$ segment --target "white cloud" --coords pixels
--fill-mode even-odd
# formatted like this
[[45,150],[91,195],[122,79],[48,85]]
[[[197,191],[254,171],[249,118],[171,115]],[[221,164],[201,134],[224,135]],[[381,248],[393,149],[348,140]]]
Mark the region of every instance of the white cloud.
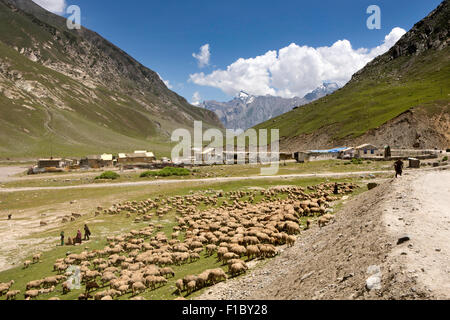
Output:
[[167,87],[167,88],[172,89],[173,87],[170,83],[170,81],[168,80],[164,80],[158,72],[157,74],[161,80]]
[[303,96],[316,88],[325,81],[331,81],[343,86],[350,80],[352,75],[376,57],[388,51],[407,31],[397,27],[388,34],[381,45],[371,49],[362,48],[354,50],[348,40],[339,40],[329,47],[314,48],[306,46],[299,46],[294,43],[277,51],[269,51],[263,55],[247,59],[240,58],[223,70],[216,70],[209,74],[197,73],[190,75],[190,81],[198,85],[215,87],[230,95],[235,95],[241,90],[256,95],[264,95],[268,94],[285,97]]
[[201,96],[199,92],[194,92],[192,99],[192,100],[191,104],[195,106],[199,106],[201,102]]
[[49,11],[57,14],[61,14],[65,12],[66,4],[65,0],[33,0],[33,2],[34,2],[43,8]]
[[210,59],[210,45],[208,44],[206,44],[201,47],[200,46],[200,51],[198,54],[194,53],[191,55],[198,61],[198,65],[201,69],[202,68],[209,65]]

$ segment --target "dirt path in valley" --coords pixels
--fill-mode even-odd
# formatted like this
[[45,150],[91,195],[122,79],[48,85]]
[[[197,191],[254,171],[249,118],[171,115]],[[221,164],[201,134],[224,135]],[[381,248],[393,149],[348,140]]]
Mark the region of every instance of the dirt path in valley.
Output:
[[31,187],[9,188],[0,188],[0,193],[5,192],[20,192],[52,190],[67,190],[74,189],[97,188],[129,187],[138,186],[146,186],[166,184],[173,184],[197,182],[207,183],[239,181],[244,180],[256,180],[279,179],[304,178],[331,178],[336,177],[336,178],[356,176],[363,176],[373,174],[381,174],[392,173],[392,170],[385,170],[383,171],[368,171],[329,173],[294,174],[286,175],[260,176],[223,177],[213,178],[189,179],[165,179],[150,181],[127,182],[113,183],[99,183],[70,186],[52,187]]
[[[300,299],[423,299],[450,298],[449,227],[450,171],[436,170],[430,172],[424,171],[409,172],[399,179],[391,179],[374,189],[349,200],[335,217],[335,222],[323,228],[314,225],[311,229],[302,233],[293,248],[284,248],[278,257],[255,268],[246,275],[218,284],[208,290],[197,299],[241,300]],[[380,287],[367,288],[369,278],[375,280],[372,284],[379,282]],[[406,232],[411,239],[398,245],[398,239],[403,237]]]
[[13,176],[20,173],[21,173],[27,170],[28,168],[24,166],[0,166],[0,183],[5,182],[13,181],[18,179],[17,178]]
[[408,266],[406,272],[416,277],[419,284],[433,292],[435,296],[441,299],[450,299],[450,171],[441,171],[439,172],[432,172],[425,175],[409,175],[395,182],[395,193],[391,199],[385,203],[385,210],[384,221],[390,234],[403,234],[411,239],[403,245],[397,247],[390,253],[390,258],[404,265]]

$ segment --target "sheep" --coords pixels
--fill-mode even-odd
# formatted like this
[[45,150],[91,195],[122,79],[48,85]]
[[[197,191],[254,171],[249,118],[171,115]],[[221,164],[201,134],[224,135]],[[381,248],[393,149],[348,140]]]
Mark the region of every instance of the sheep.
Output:
[[121,296],[122,295],[126,294],[129,290],[130,288],[128,284],[124,285],[122,285],[117,288],[117,290],[121,292]]
[[97,289],[101,288],[100,287],[96,281],[91,281],[86,284],[86,293],[88,293],[92,290]]
[[62,284],[63,294],[64,295],[70,292],[71,291],[70,284],[67,282],[65,282]]
[[325,226],[330,222],[333,220],[334,220],[334,216],[333,216],[329,214],[325,214],[325,215],[319,218],[318,223],[319,227],[321,227],[321,228]]
[[106,301],[111,301],[114,299],[109,295],[103,297],[99,300]]
[[196,281],[191,281],[187,283],[186,287],[187,291],[187,295],[191,294],[194,290],[195,292],[196,286]]
[[260,255],[260,251],[258,247],[259,246],[254,245],[250,245],[248,246],[247,247],[247,256],[249,260],[253,257],[258,257]]
[[181,291],[182,292],[184,288],[183,279],[178,279],[175,284],[177,289],[177,294],[181,295]]
[[163,276],[170,276],[174,277],[175,275],[175,273],[172,268],[168,267],[160,269],[160,275]]
[[197,276],[195,275],[188,275],[183,278],[183,282],[184,286],[188,285],[186,284],[192,281],[195,281],[193,282],[197,281]]
[[140,296],[137,296],[130,299],[130,300],[145,301],[146,299],[144,297]]
[[27,283],[26,288],[26,290],[35,289],[40,289],[43,282],[43,280],[34,280],[36,281],[31,281]]
[[210,271],[211,270],[206,270],[197,276],[197,278],[196,285],[198,289],[200,289],[207,285],[209,279]]
[[41,261],[40,260],[42,255],[42,253],[37,253],[39,254],[35,254],[32,258],[33,263],[37,263]]
[[56,276],[51,276],[53,277],[48,277],[43,279],[43,287],[46,288],[53,286],[55,286],[59,284],[60,278],[59,278]]
[[45,289],[44,288],[42,289],[37,290],[39,291],[39,294],[47,294],[53,292],[55,290],[55,286],[51,286],[53,287]]
[[28,260],[26,260],[23,265],[23,269],[26,269],[31,265],[32,261]]
[[234,264],[230,266],[230,272],[232,276],[235,276],[244,273],[249,268],[245,265],[246,264],[242,262],[240,263],[234,263]]
[[9,292],[9,290],[15,282],[16,281],[12,280],[6,283],[0,283],[0,296],[4,295],[8,290]]
[[292,235],[290,235],[289,237],[288,235],[286,242],[288,246],[288,247],[292,247],[295,243],[296,241],[296,237]]
[[11,290],[13,291],[8,291],[6,294],[6,300],[15,300],[16,297],[19,293],[20,295],[20,290]]
[[29,290],[27,291],[26,291],[24,295],[25,299],[32,299],[36,298],[39,294],[40,293],[39,290]]
[[102,274],[101,281],[104,286],[107,283],[111,282],[113,280],[117,279],[117,277],[114,273],[110,272],[106,272]]
[[138,293],[144,292],[146,288],[146,286],[141,282],[135,282],[134,284],[133,282],[132,289],[133,295],[136,295]]
[[51,301],[60,301],[61,299],[57,297],[53,297],[47,300]]
[[222,280],[227,280],[227,278],[228,278],[226,274],[222,269],[218,268],[210,270],[209,278],[208,280],[212,282],[214,284]]
[[206,247],[206,251],[208,256],[209,256],[213,255],[216,250],[217,250],[217,246],[213,244],[208,244]]

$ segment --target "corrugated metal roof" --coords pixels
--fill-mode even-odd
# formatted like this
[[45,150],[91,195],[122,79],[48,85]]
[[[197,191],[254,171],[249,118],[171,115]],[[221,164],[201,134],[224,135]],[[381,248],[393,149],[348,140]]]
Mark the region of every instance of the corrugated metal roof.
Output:
[[309,152],[314,153],[336,153],[344,150],[348,148],[342,147],[344,148],[337,148],[325,150],[309,150]]

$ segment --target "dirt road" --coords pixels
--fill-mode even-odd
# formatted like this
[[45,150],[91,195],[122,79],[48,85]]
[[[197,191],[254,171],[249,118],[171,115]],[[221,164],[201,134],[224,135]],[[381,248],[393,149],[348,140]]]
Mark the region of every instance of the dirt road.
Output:
[[[434,299],[439,298],[450,299],[450,265],[449,261],[450,227],[450,172],[444,170],[410,172],[399,179],[392,179],[372,190],[362,194],[347,202],[335,217],[335,222],[321,229],[315,225],[312,229],[303,232],[292,248],[285,248],[279,256],[263,265],[258,266],[246,275],[217,285],[207,290],[199,299],[249,299],[387,299]],[[401,243],[397,241],[406,235],[411,239]]]
[[28,168],[23,166],[0,166],[0,183],[5,182],[16,180],[18,178],[12,177],[15,175],[22,172],[26,171]]
[[226,182],[246,180],[284,179],[299,178],[323,178],[361,176],[372,174],[381,174],[392,173],[392,171],[359,171],[357,172],[323,173],[317,174],[313,173],[309,174],[295,174],[285,175],[263,176],[228,177],[192,179],[180,179],[144,181],[132,182],[108,183],[101,183],[77,185],[73,186],[49,187],[32,187],[10,188],[0,188],[0,193],[5,192],[12,192],[54,190],[81,189],[90,188],[108,188],[121,187],[144,186],[168,184],[191,183],[191,181],[208,183],[219,182]]
[[390,200],[385,203],[384,221],[390,234],[395,235],[403,234],[411,239],[403,245],[397,247],[390,254],[391,259],[396,260],[400,263],[407,266],[406,272],[415,276],[419,284],[433,292],[436,297],[443,299],[450,299],[450,171],[442,171],[440,172],[431,172],[425,175],[412,175],[406,176],[394,182],[395,192]]

